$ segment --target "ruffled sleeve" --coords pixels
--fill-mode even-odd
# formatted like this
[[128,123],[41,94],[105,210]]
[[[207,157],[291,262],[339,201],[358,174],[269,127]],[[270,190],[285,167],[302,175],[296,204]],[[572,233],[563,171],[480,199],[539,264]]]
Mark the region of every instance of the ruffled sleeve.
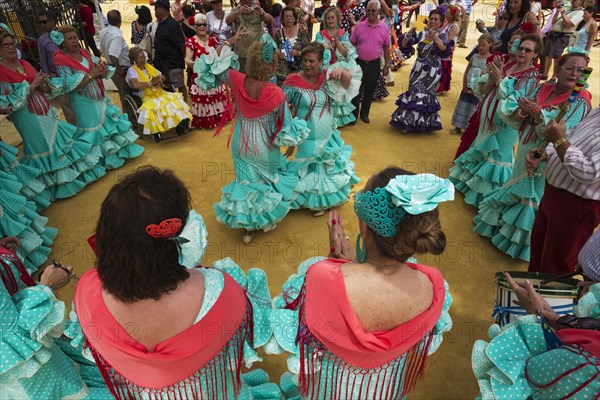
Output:
[[600,283],[598,283],[590,286],[588,291],[585,295],[580,298],[577,304],[574,308],[574,314],[578,317],[583,317],[600,318]]
[[525,370],[526,362],[529,358],[546,352],[547,346],[541,325],[535,315],[527,315],[501,328],[497,325],[493,325],[489,330],[488,334],[491,339],[489,343],[482,340],[475,341],[472,354],[472,363],[473,371],[478,382],[482,399],[526,399],[533,393],[525,377]]
[[515,123],[509,118],[518,108],[518,99],[524,95],[515,89],[516,80],[510,77],[505,77],[500,81],[496,95],[499,100],[498,114],[502,120],[506,123],[513,125]]
[[448,283],[444,279],[445,293],[445,298],[443,307],[442,312],[440,318],[436,324],[434,328],[433,337],[431,344],[429,348],[428,355],[432,354],[438,349],[441,344],[443,340],[443,334],[450,331],[453,325],[449,310],[452,304],[453,300],[452,296],[449,291],[449,287]]
[[[362,78],[362,69],[354,62],[350,63],[344,62],[337,62],[329,67],[327,70],[327,74],[326,81],[324,86],[327,93],[336,103],[338,106],[343,105],[350,104],[353,98],[357,96],[359,92]],[[352,77],[350,85],[346,88],[341,84],[340,80],[330,80],[329,77],[330,73],[340,68],[349,71]]]
[[228,80],[228,68],[239,69],[239,64],[238,57],[229,46],[223,46],[219,55],[213,47],[208,48],[208,54],[204,54],[200,57],[196,58],[193,68],[198,76],[194,82],[204,90],[215,89],[220,83]]
[[277,147],[295,146],[303,142],[307,138],[310,133],[310,130],[305,120],[298,118],[292,119],[290,109],[286,106],[284,112],[284,122],[282,128],[275,138],[274,143]]
[[53,99],[65,93],[64,91],[64,87],[62,86],[60,78],[50,78],[46,79],[46,81],[50,90],[50,91],[43,94],[49,99]]
[[7,107],[11,107],[13,111],[17,111],[23,107],[27,106],[27,98],[30,93],[30,85],[26,80],[20,83],[16,83],[0,82],[0,107],[6,108]]
[[64,87],[64,91],[68,93],[75,90],[83,80],[85,76],[85,73],[68,67],[60,65],[56,67],[60,77],[60,85]]
[[336,48],[336,55],[338,62],[349,62],[353,61],[356,62],[357,54],[356,49],[349,40],[349,36],[347,32],[341,37],[340,41],[344,46],[348,50],[345,58]]
[[485,73],[484,73],[478,77],[476,77],[471,80],[471,84],[470,87],[472,88],[473,92],[479,99],[483,99],[487,94],[482,91],[483,86],[489,79],[489,74]]
[[18,292],[11,297],[3,284],[0,288],[0,303],[3,327],[1,331],[0,383],[4,384],[19,379],[32,377],[52,356],[50,349],[55,338],[60,337],[63,331],[63,323],[65,311],[64,303],[56,299],[50,288],[40,285],[24,289]]
[[267,354],[281,354],[287,351],[288,355],[287,363],[289,371],[295,374],[299,374],[300,364],[300,353],[298,344],[296,342],[296,337],[298,329],[298,310],[286,309],[287,305],[291,303],[297,299],[303,287],[306,273],[309,267],[314,264],[326,258],[323,257],[313,257],[301,263],[296,274],[291,275],[283,286],[281,294],[273,299],[273,310],[271,316],[271,321],[273,329],[273,336],[269,342],[263,347]]
[[244,362],[249,369],[255,361],[262,361],[255,350],[266,344],[272,335],[271,316],[272,309],[268,287],[266,274],[263,270],[255,268],[249,270],[246,276],[242,270],[231,258],[224,258],[213,263],[213,267],[222,271],[229,275],[245,290],[252,305],[253,313],[253,347],[248,340],[244,346]]

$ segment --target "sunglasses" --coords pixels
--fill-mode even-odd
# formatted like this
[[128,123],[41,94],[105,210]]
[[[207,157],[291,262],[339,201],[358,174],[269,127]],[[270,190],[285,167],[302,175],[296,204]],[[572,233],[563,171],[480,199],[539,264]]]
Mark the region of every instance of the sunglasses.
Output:
[[557,320],[557,324],[567,327],[571,328],[575,328],[591,330],[600,330],[600,320],[594,318],[586,317],[578,318],[573,315],[564,315]]
[[206,27],[207,25],[207,23],[198,23],[200,24],[195,24],[196,27]]
[[375,13],[379,10],[377,9],[366,9],[366,12],[369,13]]
[[521,47],[518,47],[517,51],[520,52],[531,53],[535,51],[536,50],[532,49],[520,46]]
[[38,24],[42,25],[46,25],[49,21],[50,20],[40,20],[39,22],[38,20]]

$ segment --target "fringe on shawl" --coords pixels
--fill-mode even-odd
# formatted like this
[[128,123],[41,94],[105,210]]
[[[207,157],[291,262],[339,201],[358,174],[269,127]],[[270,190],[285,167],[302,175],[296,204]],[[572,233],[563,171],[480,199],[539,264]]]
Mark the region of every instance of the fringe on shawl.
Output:
[[13,264],[19,272],[21,282],[29,287],[36,286],[36,284],[25,268],[16,254],[11,252],[0,246],[0,264],[2,267],[0,270],[0,274],[5,287],[11,296],[19,291],[19,287],[9,263]]
[[[240,141],[237,150],[239,154],[247,154],[250,150],[256,157],[260,152],[262,148],[272,146],[275,139],[283,127],[285,115],[286,99],[279,104],[272,111],[256,118],[247,118],[239,113],[233,116],[227,146],[229,147],[231,142],[237,119],[241,118],[240,129]],[[221,123],[219,124],[213,137],[219,135],[224,124],[223,121],[227,121],[227,115],[233,113],[229,106],[222,115]]]
[[[310,101],[310,105],[307,114],[302,118],[307,120],[311,117],[312,113],[316,106],[317,101],[317,97],[315,92],[320,90],[325,91],[323,87],[316,89],[311,89],[299,87],[297,86],[283,85],[285,92],[293,91],[297,92],[298,98],[291,99],[297,109],[300,102],[300,98],[305,94],[308,94]],[[331,103],[331,97],[325,92],[325,103],[321,110],[318,118],[322,117],[325,110],[330,111]],[[290,89],[285,90],[285,86],[289,87]]]
[[[96,101],[103,101],[105,97],[105,88],[101,78],[96,78],[91,80],[88,84],[77,90],[80,95],[84,96]],[[57,69],[62,69],[69,75],[81,74],[82,72],[71,68],[66,66],[57,66]],[[62,85],[67,87],[66,82]]]
[[252,305],[246,296],[246,313],[244,319],[232,337],[216,356],[195,372],[171,385],[156,389],[136,385],[121,374],[100,355],[91,345],[86,336],[86,345],[90,350],[95,360],[100,372],[113,396],[120,400],[182,400],[193,399],[198,400],[224,398],[222,399],[237,398],[241,389],[241,370],[243,359],[244,340],[252,342],[253,322]]
[[299,310],[299,327],[296,340],[300,345],[300,366],[299,389],[302,398],[319,399],[403,399],[414,389],[416,385],[423,377],[429,348],[433,338],[433,329],[425,334],[410,350],[391,361],[377,367],[366,369],[347,363],[331,351],[312,334],[305,319],[304,307],[305,287],[303,286],[299,296],[285,308]]

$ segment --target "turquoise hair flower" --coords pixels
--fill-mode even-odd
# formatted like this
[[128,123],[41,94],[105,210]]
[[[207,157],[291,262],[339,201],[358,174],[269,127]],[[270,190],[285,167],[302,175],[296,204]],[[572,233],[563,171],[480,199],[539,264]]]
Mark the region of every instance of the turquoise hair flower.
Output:
[[270,35],[265,33],[261,37],[260,42],[263,43],[262,53],[262,57],[266,64],[271,64],[273,61],[273,56],[277,47],[276,43]]
[[60,46],[64,41],[64,36],[61,32],[54,30],[50,32],[50,39],[58,46]]

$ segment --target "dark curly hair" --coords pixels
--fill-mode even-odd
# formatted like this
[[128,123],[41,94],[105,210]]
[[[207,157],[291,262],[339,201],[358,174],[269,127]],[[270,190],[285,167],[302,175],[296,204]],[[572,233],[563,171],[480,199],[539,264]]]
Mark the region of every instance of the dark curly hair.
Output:
[[122,302],[129,303],[144,299],[158,299],[163,295],[176,289],[178,284],[190,277],[187,269],[179,264],[177,244],[171,240],[154,238],[146,233],[146,226],[150,224],[158,224],[165,219],[178,218],[185,222],[191,207],[191,198],[187,189],[180,179],[170,170],[162,170],[149,166],[145,166],[130,174],[112,188],[102,204],[96,231],[97,260],[96,268],[104,289]]
[[[531,4],[529,0],[520,0],[521,2],[521,7],[517,16],[522,19],[531,9]],[[513,16],[510,10],[510,1],[515,1],[513,0],[509,0],[507,4],[505,12],[507,13],[509,22],[512,18]]]
[[[396,235],[392,237],[383,237],[369,229],[378,251],[382,256],[404,262],[410,257],[416,254],[432,253],[437,255],[442,253],[446,246],[446,237],[441,228],[438,208],[431,211],[416,215],[406,214],[402,219],[398,227]],[[399,175],[413,175],[415,174],[395,166],[390,166],[372,176],[367,183],[364,189],[366,191],[372,191],[376,189],[385,187],[389,181]]]

